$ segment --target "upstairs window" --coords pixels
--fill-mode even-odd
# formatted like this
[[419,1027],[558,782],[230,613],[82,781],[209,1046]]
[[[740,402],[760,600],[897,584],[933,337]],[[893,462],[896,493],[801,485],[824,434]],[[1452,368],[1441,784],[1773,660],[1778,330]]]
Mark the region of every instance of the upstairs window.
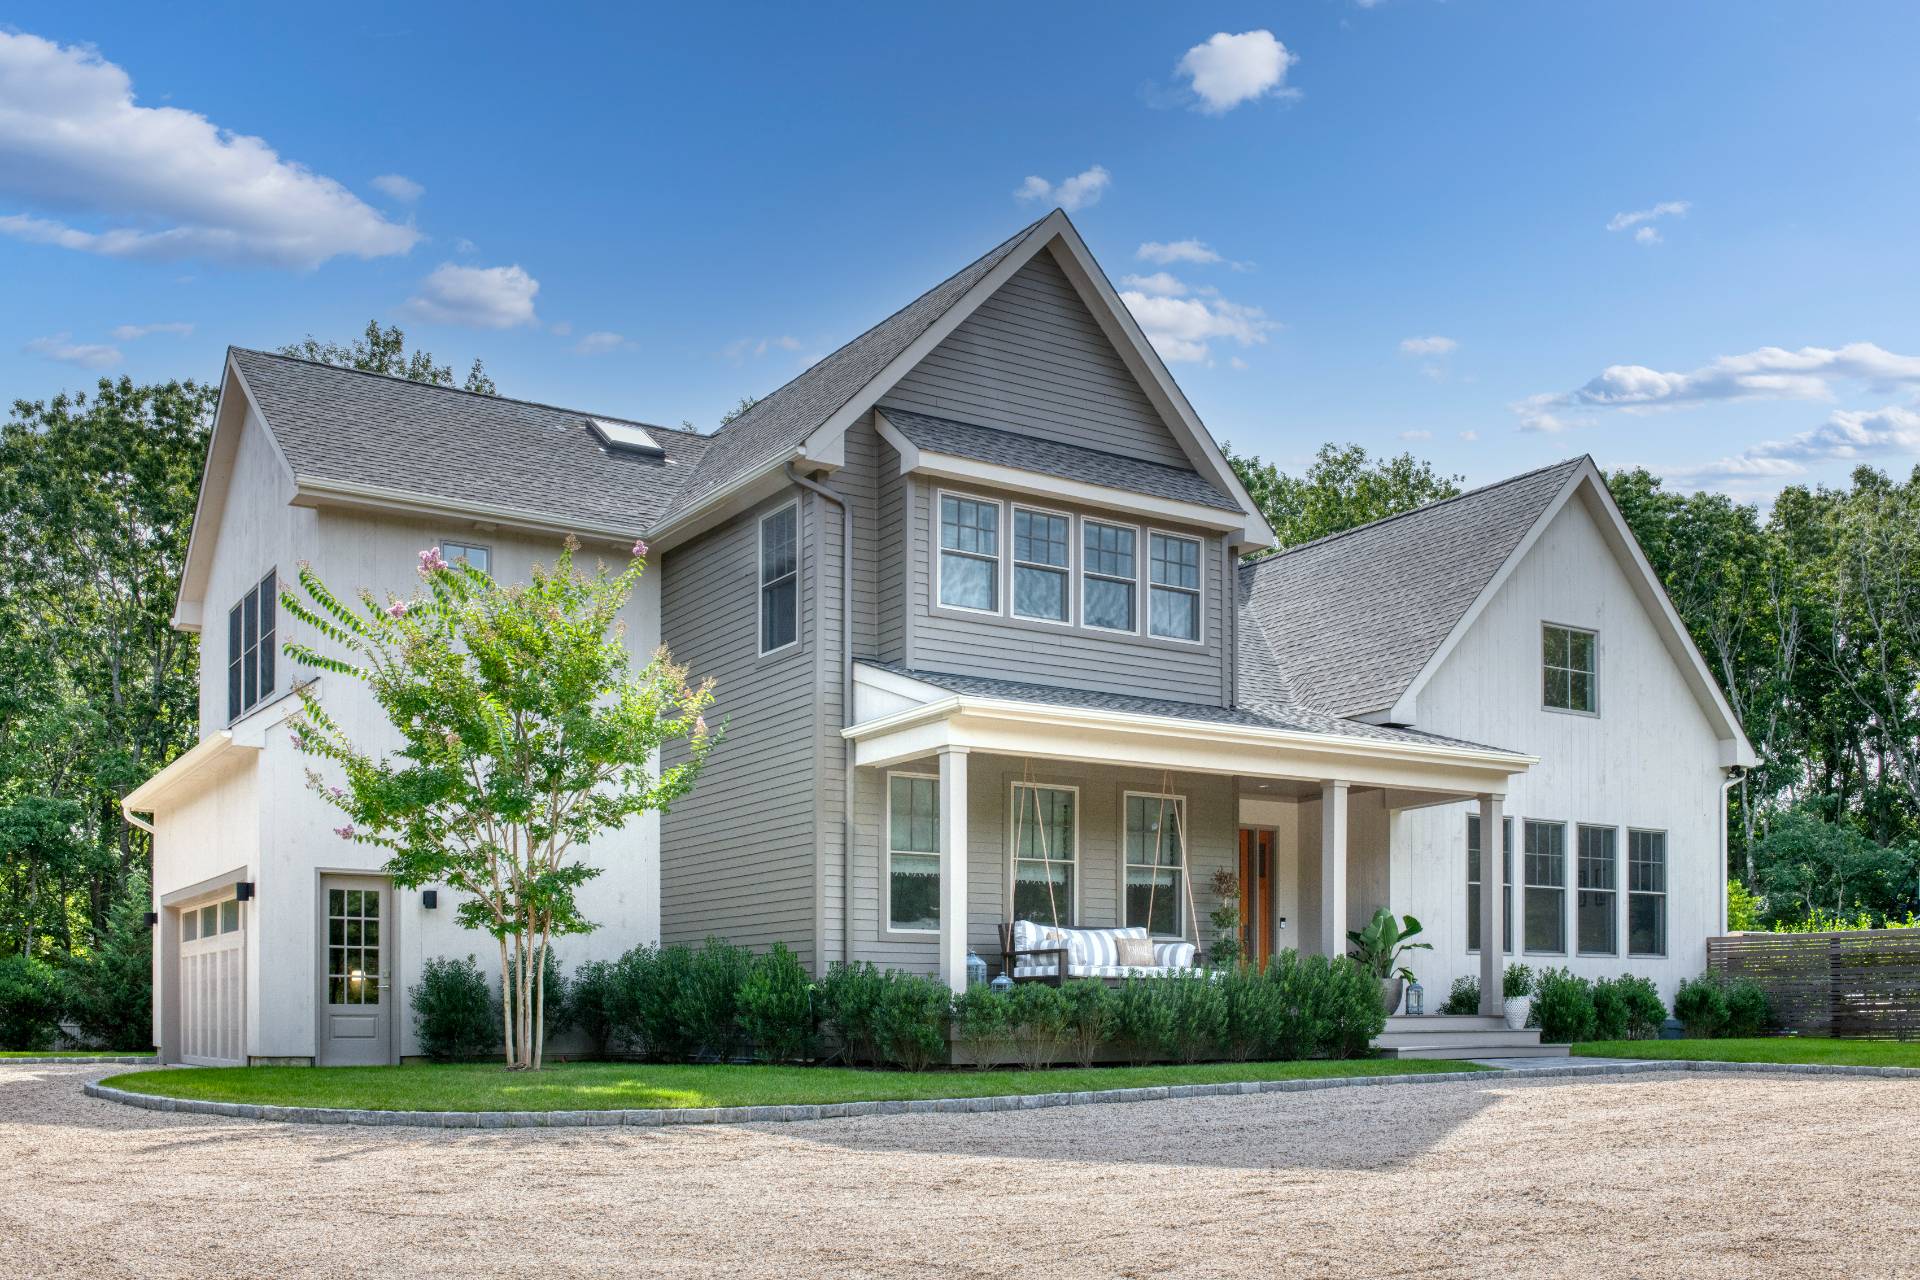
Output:
[[1067,516],[1015,507],[1013,511],[1014,552],[1012,611],[1018,617],[1042,621],[1064,623],[1069,621],[1070,521]]
[[443,559],[449,563],[465,563],[484,574],[491,574],[490,549],[481,545],[443,540],[441,547]]
[[797,504],[783,507],[762,518],[759,528],[759,651],[763,656],[783,649],[797,642],[798,605]]
[[1137,631],[1136,601],[1137,579],[1137,532],[1131,528],[1086,519],[1083,523],[1083,580],[1082,621],[1086,627],[1132,633]]
[[998,596],[1000,552],[997,503],[943,494],[940,499],[940,546],[938,572],[938,601],[941,606],[990,613],[1000,612]]
[[1543,629],[1544,704],[1547,708],[1597,714],[1596,632],[1547,624]]
[[229,613],[228,669],[229,721],[236,720],[271,696],[275,688],[276,592],[276,574],[270,571]]
[[1195,538],[1155,532],[1150,534],[1150,564],[1149,633],[1155,637],[1196,643],[1200,638],[1201,589],[1200,580],[1200,541]]

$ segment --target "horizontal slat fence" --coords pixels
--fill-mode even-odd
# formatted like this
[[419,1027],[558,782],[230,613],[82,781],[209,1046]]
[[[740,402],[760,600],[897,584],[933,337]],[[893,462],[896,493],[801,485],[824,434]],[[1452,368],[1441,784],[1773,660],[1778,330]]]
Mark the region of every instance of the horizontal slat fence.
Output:
[[1920,1035],[1920,930],[1866,930],[1807,934],[1741,934],[1708,939],[1708,969],[1729,976],[1752,978],[1767,991],[1773,1030],[1858,1038],[1912,1038]]

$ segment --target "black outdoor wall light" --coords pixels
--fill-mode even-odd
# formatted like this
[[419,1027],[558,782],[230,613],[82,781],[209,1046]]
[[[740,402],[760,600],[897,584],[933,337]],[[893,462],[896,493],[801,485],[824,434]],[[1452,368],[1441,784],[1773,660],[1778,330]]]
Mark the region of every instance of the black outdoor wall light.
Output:
[[251,901],[255,895],[255,883],[250,881],[236,882],[236,900],[242,902]]
[[159,919],[159,913],[150,911],[144,915],[145,924],[149,927],[157,926]]
[[437,890],[429,888],[422,891],[421,899],[423,907],[428,910],[437,909]]

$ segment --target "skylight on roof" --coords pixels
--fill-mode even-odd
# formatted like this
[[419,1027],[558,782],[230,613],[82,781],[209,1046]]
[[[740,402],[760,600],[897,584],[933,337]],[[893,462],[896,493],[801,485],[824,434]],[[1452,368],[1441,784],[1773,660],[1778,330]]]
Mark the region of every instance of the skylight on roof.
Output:
[[644,428],[633,424],[592,418],[588,420],[589,428],[605,447],[610,449],[656,457],[664,457],[665,451]]

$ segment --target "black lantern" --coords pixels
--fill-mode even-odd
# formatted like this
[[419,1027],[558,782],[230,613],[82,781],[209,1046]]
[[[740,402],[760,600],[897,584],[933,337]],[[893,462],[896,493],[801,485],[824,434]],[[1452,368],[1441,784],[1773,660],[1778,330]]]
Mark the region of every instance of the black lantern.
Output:
[[437,909],[437,890],[430,888],[422,891],[421,898],[423,908],[430,910]]
[[255,895],[255,883],[250,881],[236,882],[236,901],[245,902],[252,900]]
[[151,928],[158,925],[159,919],[159,913],[150,911],[144,914],[144,920],[146,925]]

